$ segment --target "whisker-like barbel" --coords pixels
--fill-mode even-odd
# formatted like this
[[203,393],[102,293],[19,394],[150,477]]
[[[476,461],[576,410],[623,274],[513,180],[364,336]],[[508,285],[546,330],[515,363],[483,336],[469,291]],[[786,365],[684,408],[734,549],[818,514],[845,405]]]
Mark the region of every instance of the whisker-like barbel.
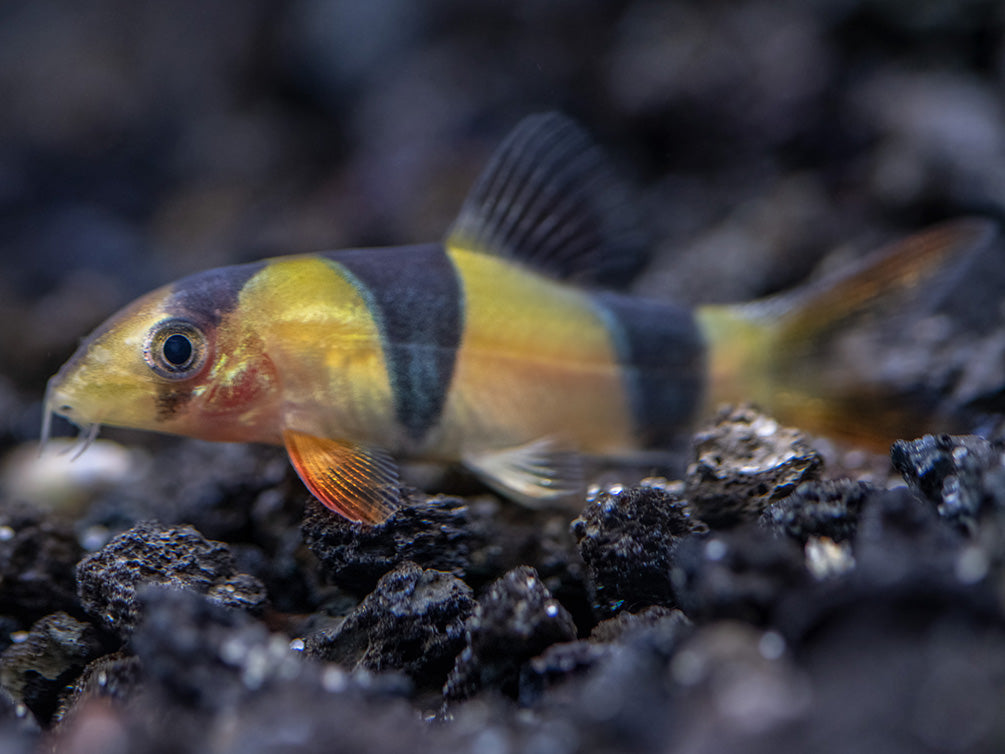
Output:
[[51,435],[51,430],[52,418],[54,413],[51,407],[51,397],[53,386],[53,379],[50,379],[47,384],[43,405],[43,414],[38,454],[42,455],[47,445]]
[[98,434],[101,426],[99,423],[92,423],[81,428],[78,438],[78,443],[74,446],[75,450],[70,460],[75,461],[92,445]]

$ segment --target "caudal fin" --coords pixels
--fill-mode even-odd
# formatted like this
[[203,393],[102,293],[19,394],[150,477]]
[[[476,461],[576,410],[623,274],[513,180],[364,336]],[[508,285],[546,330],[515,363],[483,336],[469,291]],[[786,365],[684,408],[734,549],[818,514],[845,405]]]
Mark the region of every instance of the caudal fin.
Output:
[[885,450],[892,440],[931,431],[930,409],[923,397],[884,382],[879,354],[869,350],[877,345],[873,333],[889,331],[889,323],[898,321],[911,304],[934,294],[997,236],[997,224],[984,219],[963,219],[932,227],[877,251],[846,272],[823,278],[796,291],[738,306],[707,307],[698,313],[710,341],[711,397],[714,402],[754,401],[782,420],[819,433],[851,439]]

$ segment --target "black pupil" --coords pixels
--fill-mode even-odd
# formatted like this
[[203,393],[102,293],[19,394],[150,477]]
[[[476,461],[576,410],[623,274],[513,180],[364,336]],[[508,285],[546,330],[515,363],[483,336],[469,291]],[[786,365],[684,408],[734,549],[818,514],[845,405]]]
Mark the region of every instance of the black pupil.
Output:
[[169,363],[175,366],[181,366],[187,363],[192,355],[193,349],[190,339],[184,335],[177,333],[170,336],[164,341],[163,348],[163,355],[165,360]]

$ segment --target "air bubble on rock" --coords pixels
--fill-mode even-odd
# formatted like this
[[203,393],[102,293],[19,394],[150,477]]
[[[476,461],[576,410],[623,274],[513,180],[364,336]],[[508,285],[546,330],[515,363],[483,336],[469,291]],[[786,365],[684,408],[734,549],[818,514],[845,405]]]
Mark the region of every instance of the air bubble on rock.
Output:
[[303,638],[298,637],[290,640],[289,645],[289,649],[295,651],[303,651],[305,647],[305,643]]
[[546,615],[553,618],[558,615],[558,606],[552,603],[546,606],[545,611]]
[[10,641],[15,644],[19,644],[25,642],[29,636],[29,632],[25,630],[21,631],[16,631],[9,634]]
[[8,526],[0,526],[0,541],[7,541],[11,539],[16,535],[14,529]]

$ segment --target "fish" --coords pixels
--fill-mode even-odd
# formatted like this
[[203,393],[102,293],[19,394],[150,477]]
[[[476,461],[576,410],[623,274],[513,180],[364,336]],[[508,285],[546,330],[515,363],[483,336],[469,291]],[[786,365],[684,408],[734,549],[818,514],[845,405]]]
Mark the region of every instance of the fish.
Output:
[[847,416],[856,394],[843,387],[820,391],[812,367],[798,366],[811,344],[898,290],[914,289],[994,234],[989,222],[977,219],[954,220],[897,243],[843,276],[748,304],[689,307],[632,296],[626,289],[647,261],[648,242],[630,195],[592,138],[574,120],[555,112],[525,117],[494,152],[442,242],[290,255],[200,272],[155,290],[122,309],[90,334],[46,386],[43,443],[55,414],[80,427],[85,449],[103,424],[214,440],[282,445],[307,490],[331,510],[362,525],[382,523],[405,503],[399,461],[411,459],[464,466],[506,497],[533,506],[574,498],[584,492],[584,459],[661,459],[687,441],[701,413],[722,402],[755,401],[768,410],[799,417],[799,425]]

